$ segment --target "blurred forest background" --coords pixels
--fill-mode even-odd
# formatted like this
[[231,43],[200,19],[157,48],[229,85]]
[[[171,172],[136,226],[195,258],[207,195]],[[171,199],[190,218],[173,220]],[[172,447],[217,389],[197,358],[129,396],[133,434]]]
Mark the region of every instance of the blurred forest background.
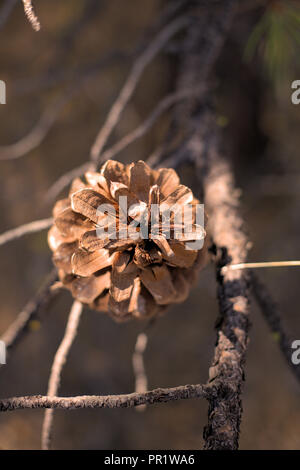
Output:
[[[39,120],[42,114],[71,92],[51,128],[38,146],[16,159],[0,161],[0,232],[37,219],[50,216],[51,208],[45,201],[45,193],[61,174],[85,162],[94,139],[127,74],[135,53],[169,2],[165,0],[37,0],[34,4],[42,26],[41,32],[34,32],[24,16],[22,2],[0,0],[0,78],[7,84],[7,105],[0,105],[0,159],[12,150],[6,147],[27,135]],[[300,107],[291,103],[291,82],[300,78],[300,25],[299,2],[292,2],[293,20],[285,14],[285,1],[251,1],[241,5],[217,65],[216,100],[219,116],[219,125],[223,127],[238,186],[242,189],[243,214],[253,245],[250,261],[260,261],[299,259]],[[201,447],[203,427],[207,420],[207,403],[203,400],[189,400],[176,403],[153,405],[142,414],[133,409],[59,411],[55,412],[53,447],[57,449],[192,449]],[[287,367],[276,343],[253,302],[251,313],[252,328],[247,358],[240,449],[300,449],[300,411],[299,386]],[[145,359],[150,389],[190,383],[206,383],[215,340],[214,324],[217,317],[216,287],[213,266],[208,266],[201,274],[198,283],[185,303],[174,307],[149,330],[149,342]],[[115,324],[109,317],[86,309],[67,364],[63,372],[60,395],[103,394],[129,393],[135,389],[131,358],[137,334],[144,328],[137,322]],[[63,334],[71,303],[70,293],[65,292],[52,302],[41,322],[32,322],[31,330],[1,372],[1,396],[45,394],[52,361]],[[0,332],[4,331],[41,284],[53,264],[44,232],[23,237],[0,248],[1,272],[0,293],[1,299]],[[113,137],[117,139],[136,127],[150,112],[162,97],[173,90],[177,59],[175,38],[148,68]],[[0,449],[39,449],[43,410],[25,410],[2,414],[0,422]],[[299,302],[299,269],[266,269],[261,274],[281,306],[285,321],[295,339],[300,339]],[[127,162],[147,158],[159,143],[167,128],[164,115],[146,136],[120,154],[117,159]],[[183,163],[178,170],[184,182],[196,190],[193,171]]]

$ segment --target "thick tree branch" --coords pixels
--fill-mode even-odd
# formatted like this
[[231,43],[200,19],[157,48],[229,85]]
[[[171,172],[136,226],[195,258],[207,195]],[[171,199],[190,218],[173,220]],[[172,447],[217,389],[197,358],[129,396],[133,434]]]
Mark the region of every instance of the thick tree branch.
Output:
[[83,174],[91,168],[90,161],[72,169],[58,178],[48,190],[45,196],[45,200],[48,204],[53,203],[59,194],[71,183],[74,178],[82,176]]
[[[144,136],[155,123],[162,114],[170,108],[170,107],[183,100],[199,94],[200,88],[198,89],[189,89],[167,95],[162,99],[148,117],[135,129],[131,132],[126,135],[111,147],[102,153],[101,158],[101,163],[109,159],[114,159],[116,155],[122,151],[128,146],[140,138]],[[205,88],[201,87],[201,92],[203,92]]]
[[[101,157],[99,158],[98,163],[103,162],[109,159],[114,159],[118,153],[122,151],[131,144],[145,135],[161,115],[164,112],[169,108],[180,101],[197,93],[197,90],[184,90],[181,92],[171,94],[162,99],[148,117],[135,129],[129,133],[102,153]],[[69,185],[75,177],[80,177],[93,166],[90,162],[79,166],[62,175],[55,182],[49,189],[46,194],[45,200],[49,203],[54,201],[61,191]]]
[[72,97],[74,93],[74,85],[64,93],[65,94],[56,100],[48,107],[44,111],[38,121],[28,133],[16,142],[10,145],[0,146],[0,161],[5,160],[12,160],[20,158],[39,146],[46,137],[57,120],[59,115],[66,104]]
[[[248,338],[248,303],[247,280],[244,272],[228,272],[222,276],[220,268],[230,262],[238,263],[246,261],[248,242],[243,230],[243,222],[238,212],[239,207],[238,194],[234,186],[232,173],[229,165],[222,155],[219,139],[219,130],[217,126],[214,113],[209,106],[204,106],[199,97],[178,108],[177,121],[186,125],[190,138],[187,144],[187,150],[197,167],[206,209],[209,216],[208,230],[212,238],[215,248],[220,318],[218,325],[218,334],[213,363],[209,371],[210,381],[216,386],[217,394],[209,400],[209,421],[204,431],[205,449],[237,449],[242,411],[241,392],[244,374],[243,369]],[[206,83],[211,76],[212,69],[221,50],[228,33],[237,4],[236,0],[227,0],[212,8],[208,8],[204,16],[202,9],[195,17],[194,27],[190,29],[186,40],[179,82],[179,87],[195,87],[202,81]],[[203,3],[199,1],[199,8]]]
[[125,137],[110,149],[109,148],[103,157],[102,152],[109,138],[119,121],[123,112],[134,92],[146,67],[164,47],[168,40],[187,25],[188,21],[186,17],[182,17],[166,25],[154,38],[135,60],[128,76],[120,92],[112,106],[102,127],[98,133],[90,151],[90,161],[71,170],[59,178],[50,188],[47,192],[45,200],[49,202],[54,200],[63,189],[69,185],[74,177],[80,176],[89,169],[93,169],[101,162],[114,156],[128,145],[145,134],[163,112],[178,101],[182,99],[194,91],[182,90],[178,93],[170,95],[163,99],[144,123]]
[[[209,372],[209,380],[216,385],[218,391],[217,396],[210,400],[208,424],[204,431],[205,449],[237,449],[242,411],[241,394],[244,377],[244,368],[245,356],[248,340],[249,321],[248,316],[249,303],[248,294],[248,284],[245,272],[241,271],[229,271],[223,275],[219,272],[223,266],[231,262],[245,262],[247,254],[248,241],[243,231],[243,222],[238,212],[238,194],[234,187],[232,174],[229,166],[220,156],[216,141],[209,141],[209,153],[208,172],[204,179],[204,190],[206,209],[210,216],[209,231],[216,248],[216,261],[220,318],[218,324],[218,335],[213,362]],[[209,130],[214,133],[213,123]]]
[[248,315],[249,306],[248,283],[246,271],[228,271],[221,275],[222,267],[228,264],[245,262],[249,245],[248,240],[243,230],[243,221],[239,214],[239,192],[235,189],[233,176],[228,162],[224,160],[220,151],[219,130],[215,121],[215,116],[209,107],[205,107],[197,116],[197,131],[189,144],[190,153],[194,156],[199,178],[203,186],[204,200],[206,210],[209,215],[208,232],[212,239],[217,273],[217,292],[220,316],[216,326],[218,333],[213,362],[209,370],[209,381],[216,386],[216,395],[209,400],[209,409],[208,424],[204,431],[205,449],[237,449],[242,411],[241,395],[244,378],[244,369],[245,357],[248,341],[249,320]]

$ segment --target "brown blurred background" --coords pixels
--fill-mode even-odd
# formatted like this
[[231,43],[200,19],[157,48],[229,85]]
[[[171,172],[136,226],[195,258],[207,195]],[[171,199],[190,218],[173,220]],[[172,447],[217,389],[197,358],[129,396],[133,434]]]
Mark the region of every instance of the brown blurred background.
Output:
[[[35,5],[43,29],[38,33],[33,32],[24,15],[21,1],[15,2],[5,24],[0,25],[0,78],[7,84],[7,105],[0,105],[0,145],[7,146],[26,136],[39,120],[43,112],[59,99],[75,84],[75,93],[58,114],[56,121],[39,146],[17,159],[0,162],[0,233],[10,228],[50,215],[51,208],[45,202],[46,191],[60,175],[86,161],[90,147],[132,64],[132,52],[142,43],[168,2],[160,0],[36,0]],[[291,82],[300,78],[298,64],[293,57],[282,75],[268,69],[259,48],[248,62],[243,57],[252,33],[264,13],[264,7],[253,8],[249,7],[239,13],[218,63],[216,101],[238,184],[243,192],[243,212],[253,244],[251,261],[299,259],[300,170],[299,151],[300,144],[299,121],[300,106],[291,104]],[[143,414],[133,410],[84,410],[55,413],[53,448],[61,449],[194,449],[202,446],[202,431],[207,419],[207,403],[203,400],[191,400],[170,404],[152,405]],[[246,381],[243,398],[244,411],[240,444],[240,449],[300,449],[300,413],[299,386],[288,369],[272,336],[253,301],[251,313],[252,323],[246,369]],[[214,322],[218,316],[213,266],[207,266],[187,302],[172,309],[149,330],[149,344],[145,357],[149,388],[206,382],[215,340]],[[134,387],[131,359],[137,333],[144,327],[134,322],[118,325],[106,316],[86,309],[82,318],[80,330],[63,373],[60,395],[130,393]],[[45,394],[52,360],[63,334],[71,302],[70,294],[65,292],[53,302],[40,323],[32,323],[32,329],[1,370],[1,396]],[[44,231],[0,247],[1,271],[0,293],[1,299],[0,332],[4,331],[41,284],[52,265]],[[114,141],[136,127],[162,97],[173,89],[176,66],[176,43],[175,39],[148,68],[113,137]],[[0,414],[0,449],[35,449],[40,447],[40,435],[43,413],[40,409]],[[299,269],[267,269],[260,273],[280,304],[284,319],[294,339],[300,339],[299,302]],[[167,119],[163,116],[146,136],[120,154],[119,159],[125,162],[147,158],[160,142],[167,128]],[[178,169],[183,181],[197,190],[191,168],[184,164]],[[8,1],[0,0],[0,20],[2,10]]]

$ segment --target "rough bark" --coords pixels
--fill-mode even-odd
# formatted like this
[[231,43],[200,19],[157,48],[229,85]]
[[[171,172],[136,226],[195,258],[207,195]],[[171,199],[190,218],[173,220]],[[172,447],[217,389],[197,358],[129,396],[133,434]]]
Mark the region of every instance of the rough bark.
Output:
[[[189,159],[194,161],[197,168],[200,186],[199,193],[204,199],[206,210],[209,217],[208,231],[212,239],[217,274],[218,296],[220,317],[217,323],[217,341],[212,365],[209,371],[209,380],[216,388],[216,394],[209,398],[208,424],[204,429],[205,449],[237,449],[242,411],[241,395],[244,372],[245,353],[247,348],[249,324],[248,313],[249,302],[248,297],[248,283],[244,271],[221,273],[221,268],[227,264],[245,262],[249,244],[243,230],[243,221],[239,214],[239,192],[235,189],[233,175],[228,161],[224,158],[220,143],[220,131],[216,123],[214,110],[210,105],[211,97],[207,94],[205,103],[202,96],[190,101],[185,107],[178,108],[178,122],[184,123],[188,140],[186,147]],[[195,19],[194,27],[190,29],[185,45],[178,87],[195,87],[202,83],[209,85],[212,81],[211,71],[226,39],[238,1],[228,0],[210,9],[203,16],[200,1],[198,15]]]
[[213,393],[213,388],[205,385],[187,385],[166,389],[160,388],[144,393],[135,393],[124,395],[92,396],[64,397],[53,397],[37,395],[38,396],[16,397],[0,400],[0,411],[10,411],[18,409],[53,408],[69,410],[84,408],[124,408],[148,404],[159,403],[184,399],[201,398],[205,398],[211,393]]

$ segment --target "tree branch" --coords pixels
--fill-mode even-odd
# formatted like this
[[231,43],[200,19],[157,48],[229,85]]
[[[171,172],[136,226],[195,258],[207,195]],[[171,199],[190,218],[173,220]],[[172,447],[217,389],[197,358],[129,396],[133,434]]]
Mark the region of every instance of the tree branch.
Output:
[[38,121],[29,132],[29,133],[16,142],[10,145],[0,146],[0,160],[12,160],[20,158],[39,146],[48,134],[55,123],[60,113],[66,104],[72,97],[74,93],[74,86],[72,85],[65,93],[64,95],[56,100],[48,107],[44,111]]
[[91,168],[91,164],[92,163],[88,162],[83,164],[72,169],[58,178],[48,190],[45,196],[45,201],[49,204],[53,202],[57,197],[60,193],[64,189],[71,183],[74,178],[82,176],[83,174]]
[[75,409],[92,408],[125,408],[149,404],[161,403],[186,399],[202,398],[206,398],[214,394],[214,388],[207,385],[186,385],[172,388],[160,388],[144,393],[134,393],[122,395],[94,396],[62,397],[37,396],[17,397],[4,399],[0,399],[0,412],[21,409],[30,409],[45,408],[71,410]]
[[[162,99],[150,114],[138,127],[131,132],[126,135],[111,147],[102,153],[100,161],[103,162],[109,159],[113,159],[116,155],[122,151],[128,146],[134,142],[138,139],[144,136],[154,124],[161,115],[172,106],[181,101],[185,99],[199,94],[200,89],[192,90],[188,89],[173,93],[166,96]],[[203,86],[201,90],[203,92]]]
[[53,222],[53,218],[46,218],[48,219],[43,219],[25,224],[13,229],[7,231],[0,235],[0,246],[8,242],[19,238],[25,235],[47,229],[51,226]]
[[[132,357],[132,361],[135,378],[135,391],[138,393],[143,393],[147,391],[148,387],[148,382],[144,362],[144,353],[146,349],[148,340],[148,336],[144,333],[140,333],[137,337],[134,352]],[[144,411],[146,407],[145,405],[141,405],[140,407],[136,408],[139,411]]]
[[291,346],[293,341],[288,333],[287,333],[283,324],[282,317],[277,303],[273,300],[272,295],[256,274],[252,272],[248,275],[250,276],[252,292],[256,301],[260,308],[262,314],[272,333],[274,338],[278,343],[281,351],[287,363],[297,380],[300,381],[300,367],[292,363],[291,358],[292,351]]
[[[62,370],[67,359],[68,354],[76,336],[79,323],[83,307],[81,303],[77,301],[74,301],[69,316],[64,337],[55,355],[49,380],[47,396],[51,397],[56,395],[60,385],[61,376]],[[47,410],[45,413],[42,432],[42,447],[45,451],[50,448],[51,434],[53,422],[53,410]]]
[[[204,106],[200,98],[184,103],[184,112],[178,107],[177,119],[181,124],[184,117],[187,116],[186,126],[190,137],[187,147],[188,154],[195,162],[204,195],[204,201],[209,218],[208,232],[211,236],[215,247],[220,318],[218,325],[218,334],[213,363],[209,371],[210,382],[216,386],[216,396],[209,398],[209,411],[208,424],[204,431],[205,449],[237,449],[242,411],[241,392],[244,375],[243,369],[248,338],[248,303],[247,280],[244,272],[227,272],[222,276],[219,269],[230,262],[238,263],[246,261],[248,241],[242,230],[243,222],[238,213],[239,206],[238,193],[234,187],[233,176],[229,165],[223,157],[219,140],[219,132],[214,113],[209,106]],[[227,0],[210,9],[208,6],[206,14],[200,9],[186,40],[178,87],[191,88],[207,82],[227,36],[237,4],[237,0]],[[203,2],[199,1],[199,8]]]
[[16,319],[8,328],[1,338],[2,341],[6,344],[6,348],[8,352],[15,346],[26,332],[30,323],[50,301],[57,292],[57,290],[53,290],[52,288],[57,278],[57,272],[54,268],[47,278],[44,284],[35,296],[27,304],[19,314]]
[[171,37],[175,35],[178,31],[184,28],[188,23],[187,18],[183,17],[182,18],[176,19],[165,27],[154,39],[137,59],[134,63],[130,72],[116,100],[112,106],[109,112],[105,122],[99,132],[91,149],[90,155],[91,161],[97,164],[102,151],[110,136],[120,119],[121,115],[132,96],[134,91],[135,90],[145,68],[155,57]]

